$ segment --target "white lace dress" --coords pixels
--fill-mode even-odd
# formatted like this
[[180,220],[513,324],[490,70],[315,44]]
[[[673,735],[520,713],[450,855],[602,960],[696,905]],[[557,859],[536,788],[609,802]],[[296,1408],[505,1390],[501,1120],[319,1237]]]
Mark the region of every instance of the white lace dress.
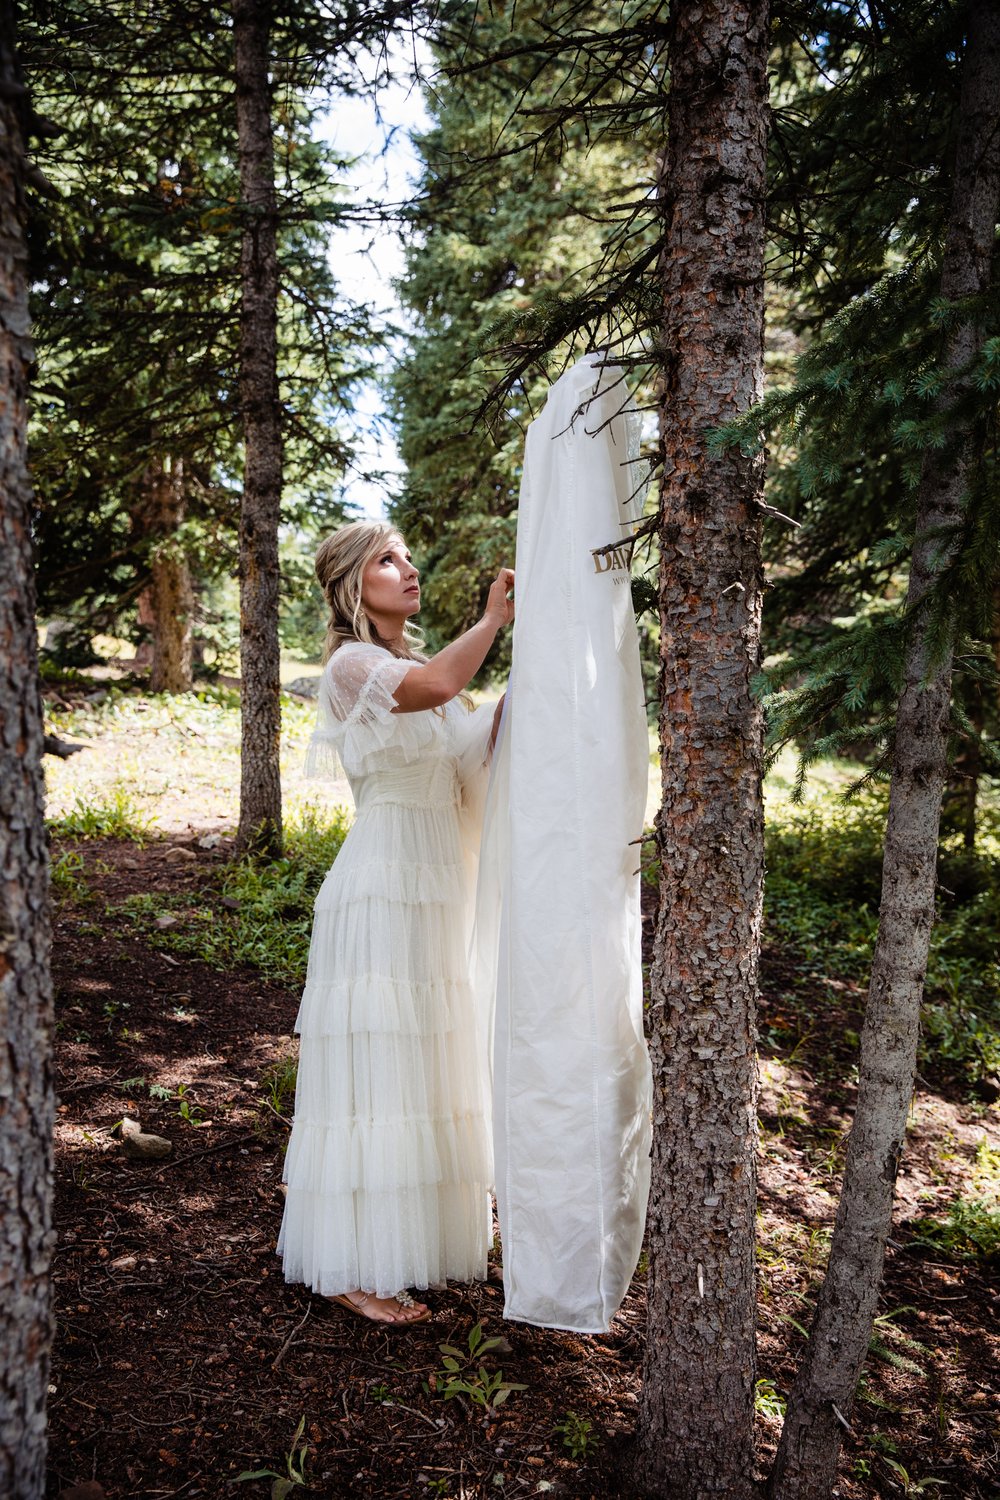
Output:
[[493,704],[471,712],[457,699],[440,712],[394,713],[393,691],[413,664],[364,643],[348,643],[333,655],[320,682],[319,723],[310,751],[311,770],[323,770],[338,758],[353,788],[357,819],[316,898],[307,980],[296,1025],[301,1037],[294,1123],[285,1161],[287,1196],[278,1247],[287,1281],[301,1281],[325,1296],[360,1288],[378,1295],[483,1277],[492,1240],[490,1192],[492,1163],[486,1026],[472,992],[468,953],[476,847]]

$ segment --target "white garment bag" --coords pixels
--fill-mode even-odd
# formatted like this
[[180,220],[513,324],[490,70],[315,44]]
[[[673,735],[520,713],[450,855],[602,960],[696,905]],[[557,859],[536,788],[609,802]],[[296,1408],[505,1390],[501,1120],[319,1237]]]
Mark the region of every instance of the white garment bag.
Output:
[[591,1334],[605,1331],[626,1294],[641,1248],[649,1181],[651,1080],[643,1034],[638,870],[649,764],[643,687],[630,587],[628,542],[646,494],[638,454],[639,419],[621,376],[590,355],[558,379],[527,435],[518,524],[512,675],[488,802],[482,857],[500,886],[494,1050],[494,1137],[507,1318]]

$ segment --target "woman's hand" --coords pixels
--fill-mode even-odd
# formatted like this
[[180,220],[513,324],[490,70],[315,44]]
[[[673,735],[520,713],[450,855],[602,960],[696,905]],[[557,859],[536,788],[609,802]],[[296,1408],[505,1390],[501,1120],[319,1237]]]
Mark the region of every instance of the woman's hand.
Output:
[[412,666],[394,691],[398,712],[415,712],[440,706],[448,702],[469,683],[484,661],[499,629],[511,623],[514,617],[514,604],[506,598],[514,583],[514,571],[505,568],[500,570],[490,589],[486,608],[481,619],[460,637],[442,650],[428,662]]
[[490,588],[483,619],[489,618],[500,628],[513,622],[515,613],[513,599],[506,596],[514,590],[514,571],[508,568],[502,568]]

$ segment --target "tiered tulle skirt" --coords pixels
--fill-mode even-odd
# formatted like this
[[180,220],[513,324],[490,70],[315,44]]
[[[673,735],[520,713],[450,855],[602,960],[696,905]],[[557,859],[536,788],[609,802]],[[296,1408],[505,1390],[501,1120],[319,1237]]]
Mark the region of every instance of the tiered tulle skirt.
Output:
[[460,846],[457,804],[453,798],[424,807],[375,800],[364,806],[317,898],[306,986],[296,1026],[301,1038],[294,1125],[285,1161],[287,1197],[278,1248],[288,1281],[302,1281],[321,1294],[332,1295],[360,1287],[377,1295],[484,1277],[492,1233],[490,1187],[492,1172],[485,1049],[469,980],[467,950],[467,875]]

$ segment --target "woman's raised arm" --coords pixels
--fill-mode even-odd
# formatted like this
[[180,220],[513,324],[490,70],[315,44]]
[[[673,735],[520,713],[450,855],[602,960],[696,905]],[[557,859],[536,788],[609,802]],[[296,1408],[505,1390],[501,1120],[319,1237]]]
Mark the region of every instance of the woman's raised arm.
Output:
[[394,691],[399,713],[415,712],[442,706],[464,689],[479,670],[499,630],[513,621],[515,604],[507,596],[514,587],[514,571],[505,568],[500,570],[491,588],[482,618],[471,628],[428,661],[411,667]]

